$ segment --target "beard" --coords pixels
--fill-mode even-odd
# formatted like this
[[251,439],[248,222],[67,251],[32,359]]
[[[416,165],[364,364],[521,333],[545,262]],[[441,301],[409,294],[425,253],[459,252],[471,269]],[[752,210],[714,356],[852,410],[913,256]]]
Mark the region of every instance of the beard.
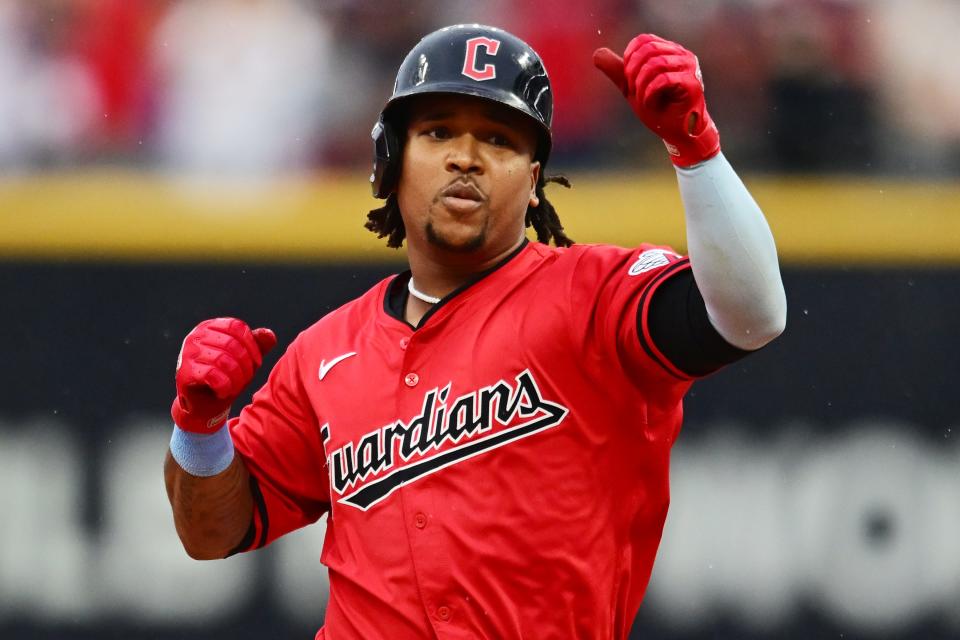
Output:
[[449,251],[459,253],[471,253],[477,251],[485,244],[487,236],[487,229],[485,225],[481,228],[470,238],[456,242],[447,237],[437,230],[432,221],[428,221],[425,228],[426,237],[429,243],[438,248]]

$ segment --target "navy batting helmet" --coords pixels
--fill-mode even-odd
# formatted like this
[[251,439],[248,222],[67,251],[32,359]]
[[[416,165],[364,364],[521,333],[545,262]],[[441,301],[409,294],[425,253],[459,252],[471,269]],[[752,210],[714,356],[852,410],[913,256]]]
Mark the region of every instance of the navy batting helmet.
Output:
[[398,105],[411,96],[426,94],[457,94],[474,96],[508,106],[527,116],[538,125],[539,140],[535,159],[545,165],[551,149],[551,126],[553,99],[548,75],[538,54],[522,40],[498,28],[475,24],[462,24],[443,28],[427,35],[409,52],[399,68],[392,96],[385,105],[371,133],[374,144],[374,165],[370,179],[374,197],[386,198],[395,188],[400,172],[403,132],[396,116]]

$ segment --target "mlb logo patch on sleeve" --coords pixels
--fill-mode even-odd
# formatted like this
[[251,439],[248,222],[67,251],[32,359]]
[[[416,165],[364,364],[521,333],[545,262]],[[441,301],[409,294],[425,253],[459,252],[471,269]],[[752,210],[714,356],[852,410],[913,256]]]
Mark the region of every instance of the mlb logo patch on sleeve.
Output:
[[650,249],[641,253],[629,269],[628,274],[632,277],[666,265],[670,263],[672,259],[680,258],[680,255],[668,250],[662,249]]

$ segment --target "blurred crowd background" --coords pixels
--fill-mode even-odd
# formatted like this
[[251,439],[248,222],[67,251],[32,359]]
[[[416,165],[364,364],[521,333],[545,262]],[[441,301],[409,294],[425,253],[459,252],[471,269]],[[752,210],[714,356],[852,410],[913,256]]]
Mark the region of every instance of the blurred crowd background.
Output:
[[369,129],[392,87],[393,76],[404,54],[430,29],[457,21],[480,21],[504,27],[530,42],[542,54],[556,89],[556,164],[601,169],[662,164],[660,149],[643,141],[645,134],[604,78],[591,67],[591,52],[599,45],[621,50],[634,34],[649,31],[678,41],[699,55],[706,81],[708,105],[721,130],[725,152],[744,170],[778,172],[830,172],[939,177],[960,175],[960,2],[953,0],[549,0],[541,2],[318,0],[0,0],[0,175],[116,165],[199,174],[236,176],[367,168],[370,154]]

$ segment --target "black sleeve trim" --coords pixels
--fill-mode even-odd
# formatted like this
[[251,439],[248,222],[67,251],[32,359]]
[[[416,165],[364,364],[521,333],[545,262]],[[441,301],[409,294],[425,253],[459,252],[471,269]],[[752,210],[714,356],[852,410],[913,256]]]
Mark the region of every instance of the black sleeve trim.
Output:
[[268,537],[269,523],[268,514],[264,498],[259,486],[259,484],[255,477],[251,475],[250,480],[251,491],[253,495],[255,504],[259,513],[261,522],[260,537],[254,549],[262,548],[266,544]]
[[256,509],[261,521],[261,527],[260,536],[255,547],[253,544],[257,534],[256,520],[256,514],[251,518],[251,522],[249,527],[243,538],[225,557],[229,557],[244,552],[261,548],[266,544],[267,538],[269,521],[265,502],[257,480],[252,474],[249,479],[250,488]]
[[646,354],[672,376],[680,380],[689,380],[690,376],[674,366],[659,350],[659,346],[652,341],[644,324],[644,319],[655,293],[661,285],[673,275],[681,271],[689,271],[689,259],[685,258],[669,266],[656,276],[645,288],[640,298],[637,311],[637,319],[636,324],[639,341]]
[[255,506],[262,522],[262,527],[260,539],[256,547],[252,547],[253,543],[256,538],[256,516],[254,515],[251,519],[250,525],[241,541],[231,550],[227,554],[225,558],[250,550],[262,547],[266,543],[268,527],[268,517],[265,502],[258,482],[255,477],[251,475],[249,479],[250,490],[253,497]]
[[[691,270],[687,269],[674,273],[659,285],[653,293],[647,316],[647,328],[652,342],[674,367],[690,376],[704,376],[741,359],[752,352],[734,347],[720,335],[709,321],[705,304]],[[643,334],[642,302],[637,315],[638,333],[642,338]]]
[[250,524],[242,540],[238,544],[238,545],[228,552],[225,558],[228,558],[232,556],[243,552],[249,549],[255,538],[256,530],[254,518],[251,518]]

